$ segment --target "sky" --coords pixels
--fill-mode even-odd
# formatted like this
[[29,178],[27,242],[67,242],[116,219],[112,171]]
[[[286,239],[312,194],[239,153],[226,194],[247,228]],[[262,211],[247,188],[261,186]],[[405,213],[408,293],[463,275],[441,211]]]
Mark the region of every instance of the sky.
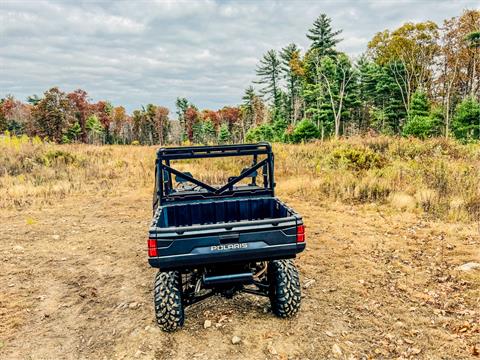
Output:
[[33,94],[41,95],[47,89],[57,86],[64,91],[72,91],[79,88],[86,90],[93,101],[108,100],[115,106],[122,105],[130,112],[148,103],[166,106],[174,113],[176,97],[186,97],[199,108],[217,109],[227,105],[239,105],[244,91],[255,79],[255,69],[261,56],[270,49],[279,50],[293,41],[303,49],[308,49],[309,41],[305,35],[313,22],[322,12],[332,18],[333,29],[343,29],[338,49],[355,58],[364,52],[369,41],[376,32],[395,28],[408,21],[415,22],[431,20],[441,24],[444,19],[460,15],[465,8],[480,8],[480,2],[467,0],[457,1],[356,0],[333,1],[216,1],[212,0],[184,1],[42,1],[0,0],[0,97],[11,94],[22,100]]

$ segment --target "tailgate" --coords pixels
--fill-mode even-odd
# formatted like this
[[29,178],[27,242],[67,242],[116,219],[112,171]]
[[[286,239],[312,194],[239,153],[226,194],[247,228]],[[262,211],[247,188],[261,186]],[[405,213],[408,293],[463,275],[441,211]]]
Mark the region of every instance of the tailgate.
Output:
[[261,261],[293,257],[298,253],[304,250],[305,246],[304,242],[297,243],[297,226],[302,224],[301,218],[297,214],[284,218],[218,224],[171,228],[151,228],[149,236],[156,241],[157,249],[157,257],[149,257],[149,264],[154,267],[158,267],[164,270],[192,267],[215,263]]

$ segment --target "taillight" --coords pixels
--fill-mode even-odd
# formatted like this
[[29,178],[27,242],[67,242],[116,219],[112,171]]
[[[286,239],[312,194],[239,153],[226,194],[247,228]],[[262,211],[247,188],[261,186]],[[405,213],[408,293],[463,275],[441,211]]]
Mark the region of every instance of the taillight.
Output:
[[156,257],[157,255],[157,244],[155,239],[148,239],[148,256],[151,257]]
[[302,224],[297,226],[296,237],[297,235],[296,241],[299,242],[305,242],[305,226]]

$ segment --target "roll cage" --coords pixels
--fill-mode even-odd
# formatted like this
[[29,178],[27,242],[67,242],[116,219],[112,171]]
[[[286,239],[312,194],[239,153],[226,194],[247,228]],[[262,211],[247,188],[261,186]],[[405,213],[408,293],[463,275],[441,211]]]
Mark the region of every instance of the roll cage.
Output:
[[[157,153],[155,172],[155,185],[153,203],[154,211],[157,206],[176,201],[187,201],[201,199],[221,198],[235,196],[254,196],[263,195],[274,196],[274,158],[270,143],[264,143],[251,144],[181,147],[160,148]],[[243,169],[239,175],[229,177],[227,183],[221,186],[208,184],[197,179],[188,172],[182,172],[174,168],[172,162],[179,160],[207,158],[230,157],[237,156],[252,156],[251,166]],[[176,182],[189,182],[195,185],[198,191],[174,189],[172,175],[175,175]],[[252,177],[252,182],[246,186],[234,186],[239,182],[247,177]],[[257,184],[256,178],[260,169],[262,178],[261,184]]]

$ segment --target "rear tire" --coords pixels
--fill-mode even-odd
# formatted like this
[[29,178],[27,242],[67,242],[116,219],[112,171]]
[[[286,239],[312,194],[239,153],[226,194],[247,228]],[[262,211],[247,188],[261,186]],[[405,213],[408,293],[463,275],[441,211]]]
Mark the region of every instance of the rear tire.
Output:
[[154,300],[156,319],[158,325],[166,332],[171,332],[183,326],[184,322],[184,310],[182,298],[182,291],[181,276],[178,271],[172,271],[168,272],[158,272],[155,278],[154,293]]
[[301,298],[301,291],[298,271],[293,261],[293,260],[288,259],[269,261],[268,269],[269,293],[270,301],[273,313],[279,317],[286,318],[290,317],[296,314],[300,308]]

